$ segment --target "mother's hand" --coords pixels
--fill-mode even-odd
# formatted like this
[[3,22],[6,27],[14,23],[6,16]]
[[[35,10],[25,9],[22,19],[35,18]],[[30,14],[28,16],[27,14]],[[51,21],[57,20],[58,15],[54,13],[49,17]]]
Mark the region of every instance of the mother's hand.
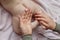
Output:
[[53,20],[53,19],[48,16],[48,15],[44,13],[39,13],[39,12],[35,14],[35,19],[39,21],[40,25],[43,25],[45,28],[50,29],[55,29],[56,24]]

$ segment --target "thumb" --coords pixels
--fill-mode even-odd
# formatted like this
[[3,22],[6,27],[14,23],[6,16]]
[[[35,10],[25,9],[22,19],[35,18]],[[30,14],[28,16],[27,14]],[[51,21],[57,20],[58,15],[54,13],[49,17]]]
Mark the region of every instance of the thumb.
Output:
[[36,20],[30,24],[33,26],[31,27],[32,29],[36,28],[38,24],[39,24],[37,20]]

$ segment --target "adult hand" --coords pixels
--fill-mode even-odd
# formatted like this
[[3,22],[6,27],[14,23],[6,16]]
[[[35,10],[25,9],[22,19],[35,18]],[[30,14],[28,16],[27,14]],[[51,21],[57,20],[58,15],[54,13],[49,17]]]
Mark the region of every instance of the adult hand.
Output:
[[53,20],[52,18],[51,18],[46,14],[42,12],[42,13],[39,12],[35,14],[35,19],[39,21],[40,25],[42,25],[47,29],[55,29],[56,24]]

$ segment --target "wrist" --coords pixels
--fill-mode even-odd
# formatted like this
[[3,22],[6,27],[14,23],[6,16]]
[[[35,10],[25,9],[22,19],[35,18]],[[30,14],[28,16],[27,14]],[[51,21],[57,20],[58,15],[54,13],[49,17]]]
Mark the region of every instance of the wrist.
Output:
[[30,34],[31,36],[32,32],[30,31],[26,32],[23,32],[23,35],[27,35]]
[[24,33],[23,36],[26,35],[32,35],[32,33]]
[[31,27],[32,29],[36,28],[38,24],[39,24],[37,20],[36,20],[30,24],[33,25]]
[[23,28],[21,28],[23,35],[32,34],[32,30],[31,26],[19,26]]
[[53,27],[52,25],[50,29],[53,30],[56,28],[56,23],[54,21]]

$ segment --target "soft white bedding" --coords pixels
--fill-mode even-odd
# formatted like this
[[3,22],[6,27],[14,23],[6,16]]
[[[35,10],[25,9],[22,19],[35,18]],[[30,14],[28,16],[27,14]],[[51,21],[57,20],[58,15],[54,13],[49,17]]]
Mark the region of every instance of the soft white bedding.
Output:
[[[21,40],[21,38],[20,35],[18,35],[14,33],[12,28],[11,22],[12,20],[11,20],[11,15],[5,10],[0,5],[0,40]],[[41,5],[40,5],[43,9],[50,17],[53,18],[54,21],[60,24],[60,0],[37,0]],[[45,30],[45,31],[43,31],[43,33],[41,32],[41,29],[40,29],[40,33],[42,33],[44,36],[41,35],[39,34],[35,31],[33,32],[33,40],[47,40],[47,38],[50,38],[50,39],[57,39],[60,38],[60,36],[58,36],[60,34],[56,33],[50,30]],[[43,37],[46,36],[47,38]],[[38,28],[37,28],[38,29]],[[37,30],[38,31],[38,30]]]

